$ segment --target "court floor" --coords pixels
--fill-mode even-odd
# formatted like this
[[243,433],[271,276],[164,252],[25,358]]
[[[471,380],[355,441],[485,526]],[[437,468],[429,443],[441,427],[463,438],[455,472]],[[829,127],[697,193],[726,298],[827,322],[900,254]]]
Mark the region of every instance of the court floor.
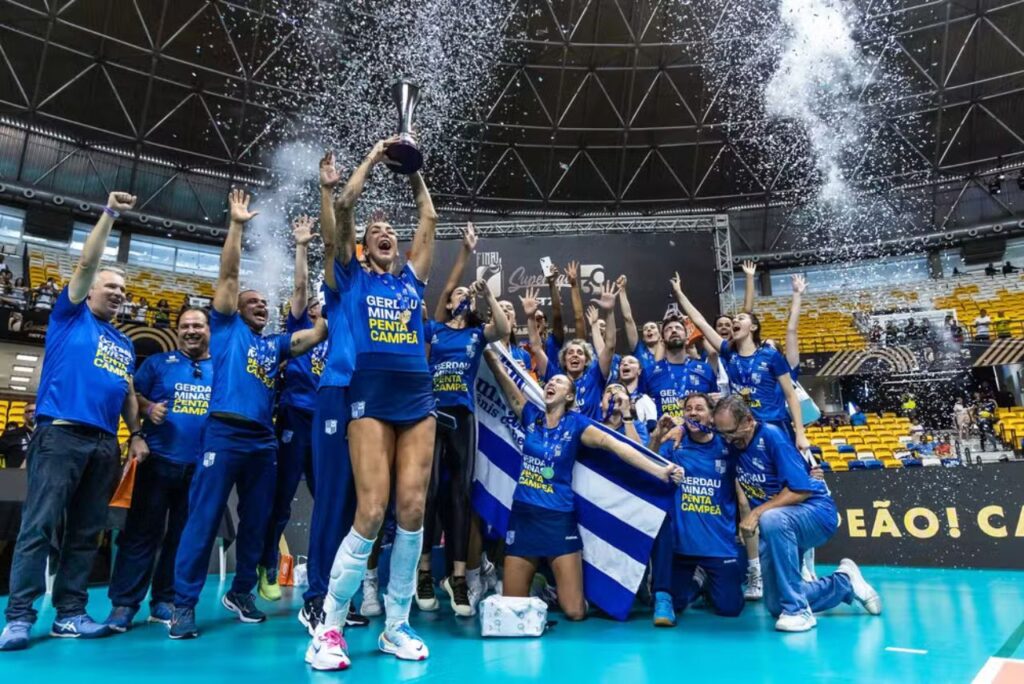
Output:
[[[1024,572],[871,567],[863,570],[884,597],[884,615],[874,619],[846,605],[819,616],[817,630],[804,634],[779,634],[761,604],[750,604],[738,619],[724,619],[700,610],[685,613],[675,629],[653,629],[647,613],[637,611],[628,623],[593,618],[576,625],[560,620],[542,639],[481,640],[475,620],[456,620],[445,606],[434,614],[414,614],[413,621],[433,651],[425,663],[403,663],[375,651],[380,618],[368,628],[347,630],[354,665],[345,673],[311,673],[302,660],[308,639],[294,617],[301,600],[287,592],[280,604],[259,603],[272,617],[262,625],[240,625],[220,605],[216,576],[207,585],[197,614],[202,637],[193,641],[170,641],[163,626],[141,622],[130,633],[97,642],[45,638],[54,613],[46,602],[29,651],[0,654],[0,671],[5,682],[100,681],[107,683],[168,682],[191,684],[228,680],[240,682],[412,681],[501,683],[535,681],[563,684],[574,682],[628,684],[678,681],[724,683],[863,682],[983,682],[1024,683],[1024,664],[1005,659],[1024,659]],[[93,589],[89,612],[99,620],[109,608],[104,589]]]

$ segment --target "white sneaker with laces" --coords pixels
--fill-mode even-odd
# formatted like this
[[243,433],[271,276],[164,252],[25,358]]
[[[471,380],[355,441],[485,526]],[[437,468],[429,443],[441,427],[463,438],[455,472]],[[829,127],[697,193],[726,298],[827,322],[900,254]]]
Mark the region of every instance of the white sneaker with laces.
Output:
[[378,647],[382,652],[394,655],[401,660],[421,661],[429,658],[429,651],[422,639],[406,621],[381,633],[378,640]]
[[757,601],[762,599],[763,595],[763,586],[761,574],[759,573],[748,572],[746,583],[746,587],[744,591],[744,598],[748,601]]
[[816,619],[810,610],[805,610],[795,614],[789,614],[783,613],[778,619],[775,625],[775,630],[786,632],[805,632],[813,629],[816,625]]
[[360,612],[364,617],[375,617],[383,614],[383,608],[379,596],[379,585],[377,577],[371,578],[367,577],[363,579],[362,590],[362,602]]
[[850,559],[842,559],[836,572],[845,574],[849,577],[854,597],[870,615],[880,615],[882,611],[882,603],[876,590],[865,580],[856,563]]
[[340,631],[336,628],[326,628],[322,625],[316,629],[316,633],[306,651],[305,660],[314,670],[346,670],[350,665],[350,660],[347,651],[347,645]]

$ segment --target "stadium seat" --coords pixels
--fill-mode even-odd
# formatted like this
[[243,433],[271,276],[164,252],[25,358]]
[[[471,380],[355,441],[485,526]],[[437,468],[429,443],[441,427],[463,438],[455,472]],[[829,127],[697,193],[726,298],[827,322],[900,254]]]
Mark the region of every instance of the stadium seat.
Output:
[[848,460],[846,464],[850,471],[857,470],[865,470],[866,466],[864,462],[856,459]]

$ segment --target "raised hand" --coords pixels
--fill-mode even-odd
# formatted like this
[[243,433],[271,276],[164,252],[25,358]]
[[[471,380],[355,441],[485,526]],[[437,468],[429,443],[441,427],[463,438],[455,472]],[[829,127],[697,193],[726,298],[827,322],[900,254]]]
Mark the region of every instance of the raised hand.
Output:
[[231,221],[244,224],[257,215],[258,211],[249,212],[250,196],[240,189],[235,188],[230,192],[228,197]]
[[805,277],[801,274],[794,274],[792,277],[792,287],[793,293],[802,295],[806,290],[807,286]]
[[333,188],[341,181],[341,177],[336,165],[336,160],[333,150],[327,150],[324,156],[319,163],[319,178],[320,186],[326,188]]
[[627,278],[625,275],[621,275],[616,279],[615,284],[619,291],[621,292],[625,291],[627,286]]
[[387,148],[391,145],[399,141],[399,136],[395,135],[386,139],[378,141],[374,146],[369,154],[369,158],[374,165],[383,161],[387,163],[397,164],[397,162],[389,160],[386,156]]
[[603,312],[607,312],[613,309],[615,305],[619,290],[615,284],[607,282],[602,285],[600,298],[594,300]]
[[681,279],[678,273],[676,271],[670,281],[674,294],[681,297],[683,293],[681,285]]
[[485,293],[487,289],[487,282],[483,279],[478,279],[469,286],[469,293],[471,297],[479,296]]
[[462,239],[463,247],[468,251],[472,251],[476,248],[478,239],[473,222],[467,222],[466,228],[462,230]]
[[576,261],[570,261],[565,268],[565,273],[570,285],[574,287],[577,283],[577,280],[579,268],[579,263]]
[[588,305],[586,312],[586,319],[588,324],[592,327],[596,325],[600,317],[599,315],[599,311],[596,306],[592,305]]
[[313,231],[314,222],[312,218],[306,215],[300,215],[292,222],[292,232],[296,245],[308,245],[314,239],[315,235]]
[[546,280],[549,284],[553,284],[557,281],[561,274],[560,269],[554,264],[551,265],[550,274],[546,278]]
[[742,269],[744,273],[748,276],[753,276],[756,272],[756,263],[751,260],[744,260],[742,264]]
[[110,193],[108,197],[108,201],[106,205],[108,208],[119,212],[131,210],[134,206],[137,200],[136,196],[124,192],[116,191]]
[[525,296],[521,296],[520,299],[526,316],[530,317],[535,315],[539,309],[539,301],[537,300],[538,292],[536,288],[528,288],[525,293]]

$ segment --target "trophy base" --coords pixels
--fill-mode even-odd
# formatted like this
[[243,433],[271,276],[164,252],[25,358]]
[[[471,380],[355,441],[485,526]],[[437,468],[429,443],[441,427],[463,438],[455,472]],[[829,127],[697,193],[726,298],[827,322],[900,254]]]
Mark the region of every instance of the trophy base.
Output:
[[404,138],[388,146],[386,153],[388,160],[387,165],[389,169],[396,173],[404,175],[410,175],[417,172],[422,167],[423,159],[422,154],[415,144],[410,140]]

